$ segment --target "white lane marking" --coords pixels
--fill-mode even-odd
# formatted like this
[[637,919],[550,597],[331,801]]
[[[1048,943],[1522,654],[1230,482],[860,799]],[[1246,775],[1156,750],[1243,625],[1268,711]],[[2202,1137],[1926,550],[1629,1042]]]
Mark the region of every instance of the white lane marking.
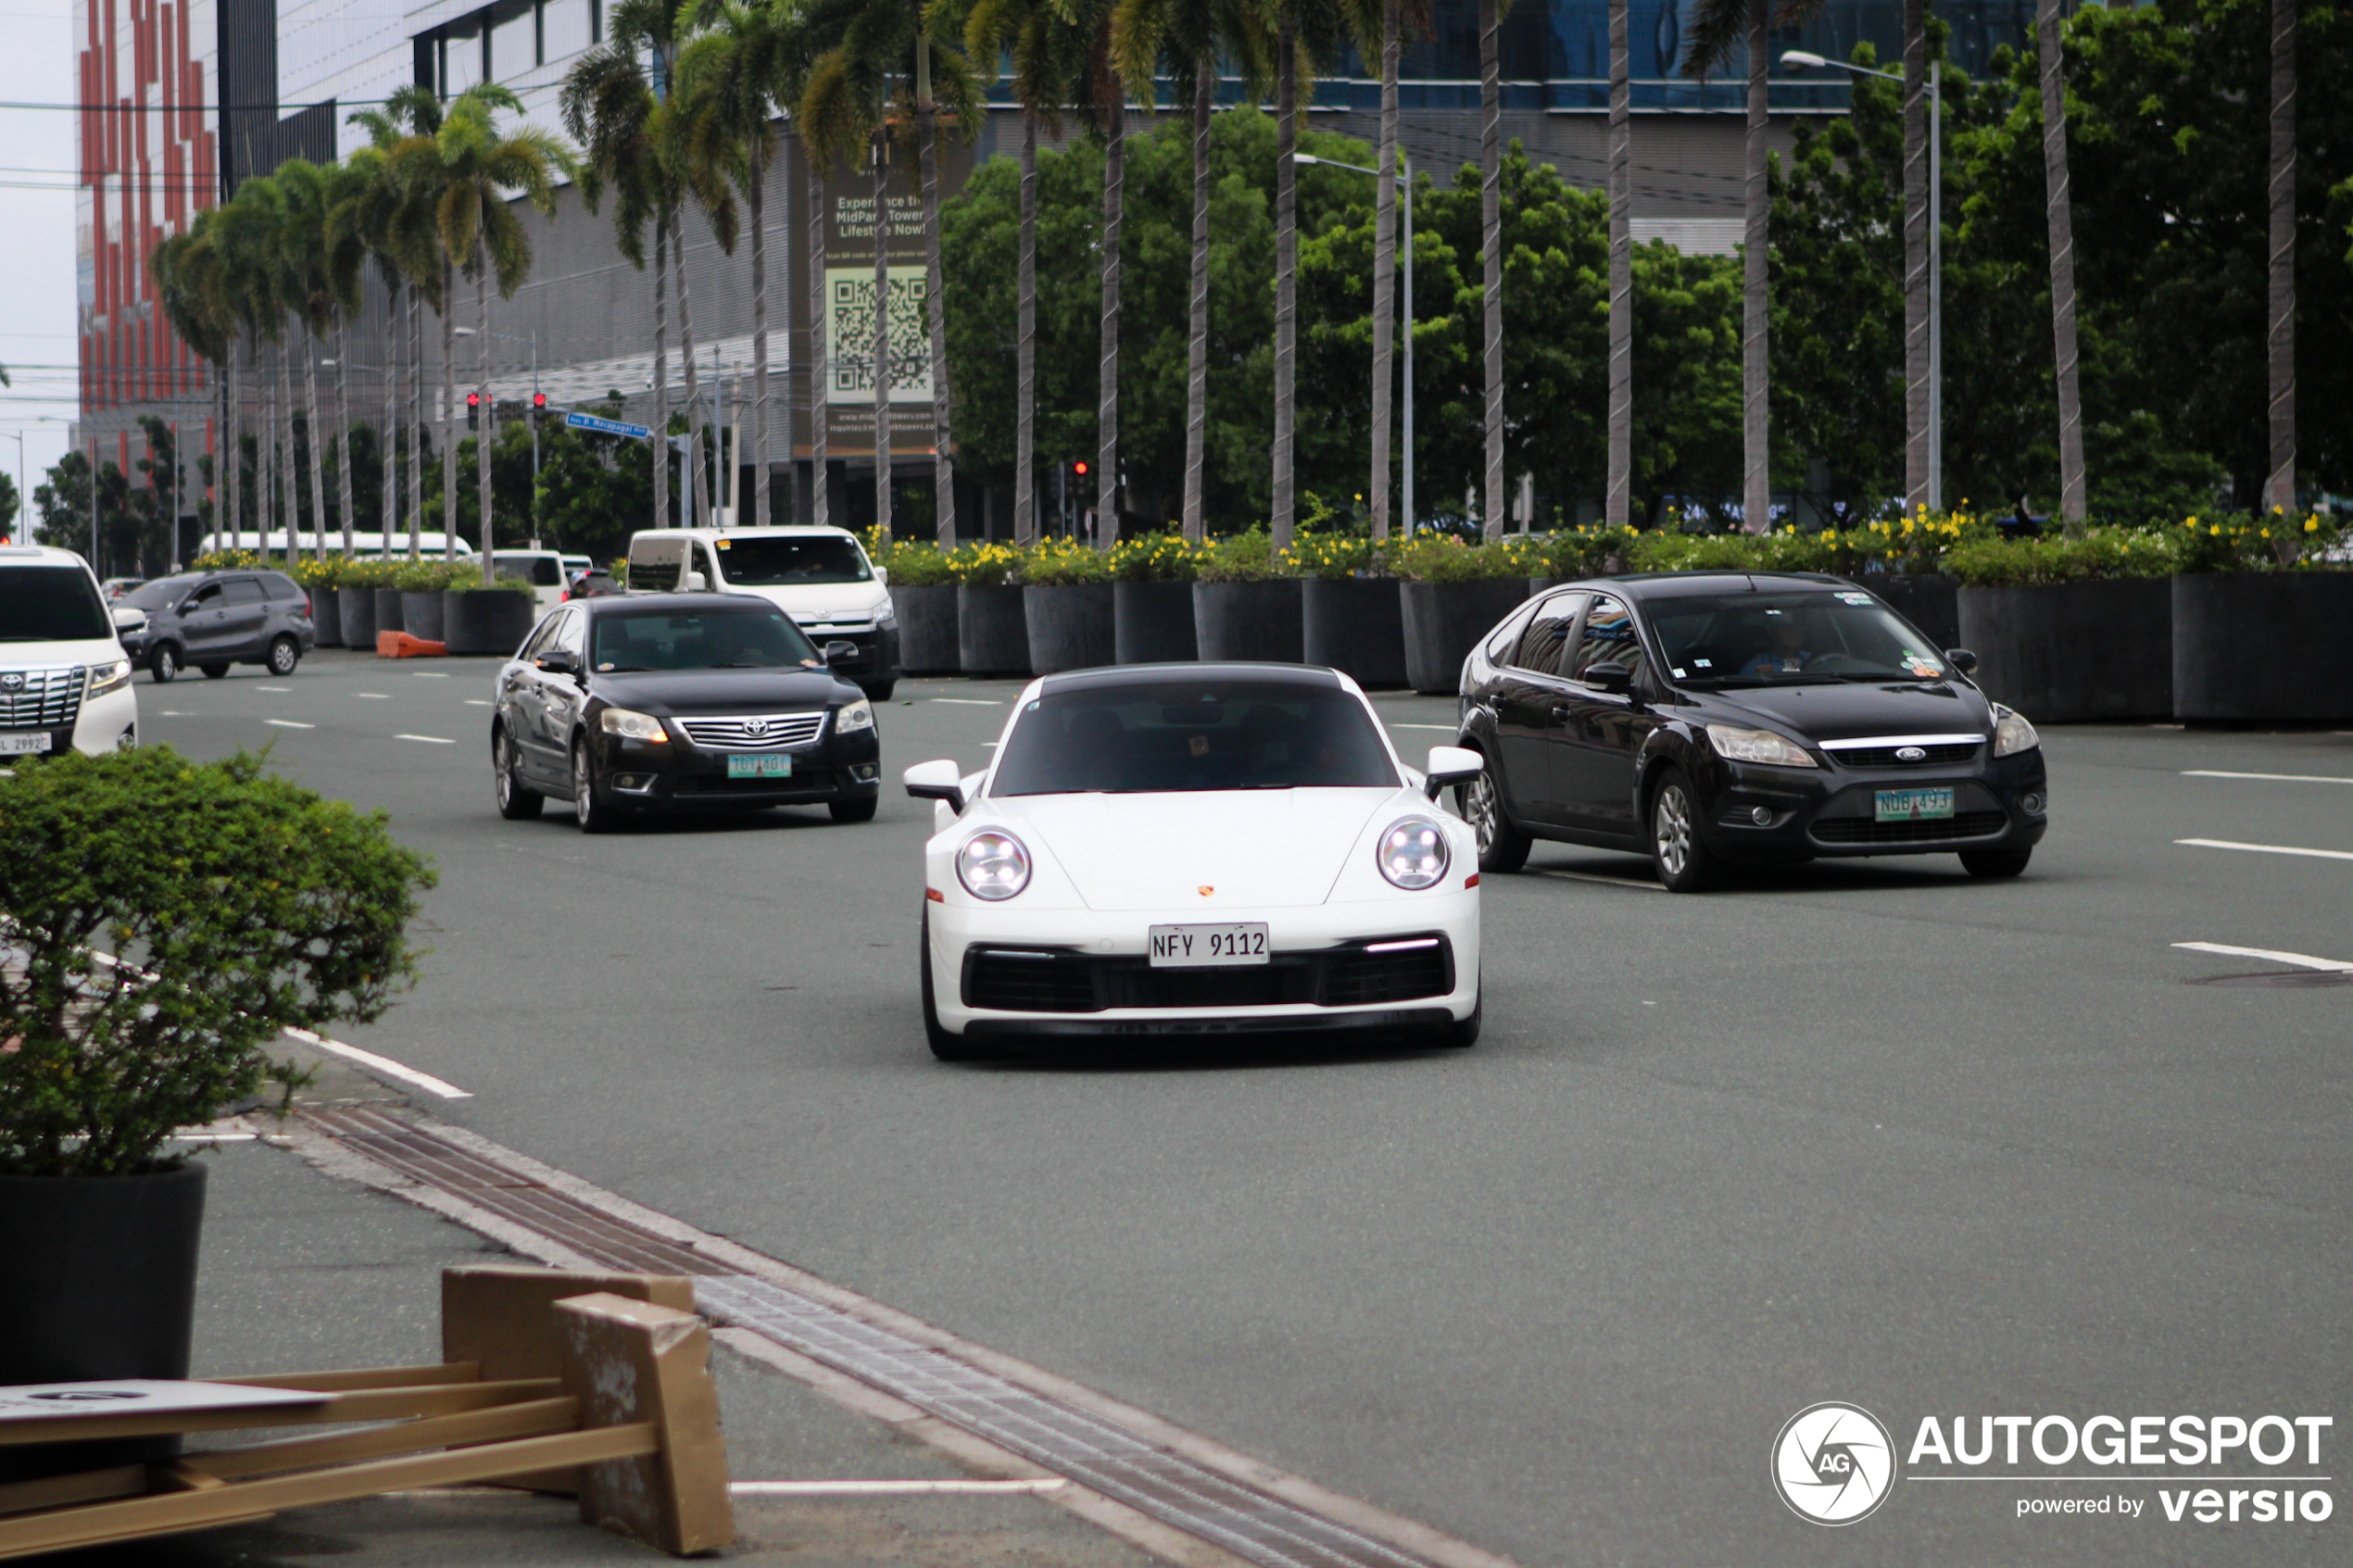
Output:
[[1019,1479],[805,1480],[730,1482],[728,1491],[736,1496],[795,1496],[913,1494],[1033,1494],[1056,1490],[1070,1484],[1064,1477]]
[[1445,732],[1450,734],[1457,733],[1458,726],[1419,723],[1391,722],[1390,728]]
[[258,691],[277,693],[289,693],[293,688],[271,685],[257,685],[254,689]]
[[2185,770],[2182,776],[2290,782],[2318,782],[2353,784],[2353,777],[2207,770]]
[[183,710],[159,710],[156,717],[178,717],[199,716]]
[[443,1098],[455,1099],[472,1098],[471,1092],[460,1089],[442,1079],[380,1055],[303,1029],[289,1027],[283,1033],[359,1065],[422,1088]]
[[996,699],[966,699],[948,697],[936,697],[928,699],[935,702],[957,705],[992,706],[1004,706],[1003,700]]
[[1666,892],[1663,883],[1642,882],[1602,874],[1562,870],[1539,869],[1534,874],[1559,879],[1573,880],[1628,889]]
[[2294,966],[2332,972],[2353,972],[2353,963],[2287,951],[2198,941],[2171,943],[2172,947],[2228,956],[2259,959]]
[[412,677],[417,678],[444,679],[448,678],[447,672],[440,671],[411,671]]
[[358,697],[371,699],[390,700],[389,694],[384,694],[362,691],[351,694]]
[[2236,842],[2200,838],[2185,838],[2173,841],[2177,845],[2344,860],[2353,860],[2353,851],[2334,850]]
[[464,699],[465,705],[472,706],[490,707],[494,705],[491,701],[484,699]]
[[308,730],[316,729],[316,725],[311,723],[276,719],[267,719],[264,723],[271,726]]
[[454,745],[455,741],[451,738],[409,734],[396,734],[394,738],[433,744]]

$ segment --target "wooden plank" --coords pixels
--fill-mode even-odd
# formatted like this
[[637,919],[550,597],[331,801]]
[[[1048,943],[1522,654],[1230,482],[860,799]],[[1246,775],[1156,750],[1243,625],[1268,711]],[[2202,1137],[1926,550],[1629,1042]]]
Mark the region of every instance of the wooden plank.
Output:
[[52,1508],[110,1498],[141,1495],[148,1489],[147,1465],[138,1463],[0,1485],[0,1515]]
[[661,1441],[656,1423],[644,1422],[466,1448],[442,1453],[386,1459],[266,1480],[248,1481],[193,1491],[104,1502],[0,1521],[0,1559],[227,1524],[280,1512],[406,1489],[457,1485],[550,1467],[602,1464],[655,1452]]
[[538,1436],[575,1429],[579,1426],[579,1401],[568,1397],[418,1420],[319,1437],[300,1438],[187,1456],[179,1461],[181,1468],[228,1481],[311,1467]]
[[[320,1392],[337,1392],[388,1387],[413,1387],[481,1381],[486,1375],[478,1364],[459,1358],[443,1363],[415,1366],[280,1374],[220,1378],[216,1381],[256,1386]],[[514,1375],[553,1376],[553,1372]]]
[[447,1413],[560,1396],[565,1390],[558,1378],[535,1378],[490,1382],[456,1383],[417,1387],[365,1388],[332,1395],[316,1404],[253,1410],[113,1416],[90,1415],[0,1425],[0,1447],[204,1431],[377,1421]]
[[691,1313],[603,1293],[560,1301],[553,1309],[568,1388],[582,1400],[583,1420],[591,1429],[623,1423],[651,1423],[661,1438],[648,1457],[592,1466],[581,1475],[580,1508],[583,1519],[673,1554],[684,1555],[724,1549],[735,1537],[725,1451],[720,1430],[717,1397],[709,1368],[710,1335],[706,1323]]

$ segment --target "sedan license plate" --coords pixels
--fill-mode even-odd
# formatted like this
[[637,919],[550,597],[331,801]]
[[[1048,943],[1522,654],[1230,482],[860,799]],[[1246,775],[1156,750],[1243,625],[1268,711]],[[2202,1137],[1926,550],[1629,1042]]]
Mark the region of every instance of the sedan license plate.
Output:
[[51,748],[53,736],[46,731],[28,732],[0,733],[0,755],[46,754]]
[[732,779],[748,778],[790,777],[792,772],[792,758],[788,755],[757,756],[730,755],[727,759],[727,776]]
[[1955,815],[1954,790],[1950,787],[1879,790],[1875,795],[1876,821],[1884,822],[1951,818]]
[[1234,922],[1218,924],[1181,924],[1153,925],[1149,928],[1151,967],[1198,967],[1266,964],[1269,960],[1268,928],[1264,922]]

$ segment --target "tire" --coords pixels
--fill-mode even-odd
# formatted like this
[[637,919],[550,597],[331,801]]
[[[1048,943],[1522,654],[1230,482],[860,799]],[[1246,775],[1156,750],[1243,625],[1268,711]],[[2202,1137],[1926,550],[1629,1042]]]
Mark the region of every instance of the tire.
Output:
[[540,817],[546,796],[522,784],[516,776],[516,760],[511,742],[503,727],[493,732],[494,790],[501,818],[511,821],[532,820]]
[[2003,879],[2018,877],[2027,867],[2032,857],[2032,848],[2024,849],[1983,849],[1961,851],[1957,856],[1969,877],[1981,879]]
[[300,656],[298,644],[294,636],[283,634],[271,642],[267,652],[266,665],[271,675],[282,678],[293,675],[298,664]]
[[153,649],[149,659],[149,666],[152,678],[157,684],[170,684],[176,679],[182,668],[180,654],[176,646],[168,642],[159,644]]
[[861,823],[874,821],[878,808],[879,794],[871,797],[828,802],[828,809],[833,821],[842,823]]
[[927,1043],[934,1057],[941,1061],[968,1061],[981,1060],[990,1054],[988,1050],[944,1029],[938,1022],[928,938],[928,911],[926,908],[920,927],[919,953],[921,1009]]
[[1483,1015],[1483,991],[1480,999],[1475,1004],[1473,1011],[1464,1019],[1428,1027],[1423,1033],[1420,1043],[1432,1047],[1456,1049],[1474,1046],[1480,1036]]
[[1473,826],[1478,845],[1478,869],[1485,873],[1509,873],[1520,870],[1532,847],[1530,838],[1510,822],[1491,770],[1455,788],[1457,810]]
[[876,703],[887,702],[892,697],[896,685],[896,680],[867,684],[861,688],[870,700]]
[[1648,819],[1653,859],[1662,884],[1671,892],[1689,893],[1705,890],[1718,881],[1721,864],[1701,836],[1698,809],[1687,778],[1680,769],[1670,769],[1662,775],[1651,797]]
[[575,740],[573,750],[573,803],[577,824],[584,833],[597,834],[611,833],[619,827],[621,815],[619,809],[598,799],[594,788],[593,766],[586,739],[583,737]]
[[207,663],[199,667],[207,680],[218,680],[225,678],[231,671],[231,664],[226,662]]

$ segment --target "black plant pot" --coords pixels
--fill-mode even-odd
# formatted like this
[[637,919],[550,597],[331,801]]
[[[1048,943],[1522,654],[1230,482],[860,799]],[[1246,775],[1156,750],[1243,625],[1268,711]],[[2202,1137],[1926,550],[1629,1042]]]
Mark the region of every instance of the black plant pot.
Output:
[[1300,583],[1294,578],[1239,582],[1198,582],[1191,584],[1198,655],[1204,661],[1247,660],[1299,663],[1304,658]]
[[1515,577],[1463,582],[1408,582],[1401,584],[1403,635],[1408,683],[1416,693],[1452,696],[1458,692],[1460,666],[1474,644],[1526,598],[1528,578]]
[[1406,681],[1402,604],[1397,581],[1384,578],[1306,579],[1301,583],[1303,662],[1339,669],[1367,688],[1402,686]]
[[1974,680],[1991,697],[2016,708],[2032,721],[2058,722],[2169,717],[2173,711],[2172,596],[2168,579],[2142,577],[2034,586],[1964,586],[1957,593],[1959,646],[1969,647],[1980,659]]
[[316,646],[320,647],[340,647],[344,646],[339,590],[333,587],[319,587],[308,590],[309,595]]
[[402,591],[391,588],[378,588],[374,592],[375,631],[379,633],[385,632],[401,632],[406,630]]
[[334,590],[338,603],[340,626],[344,646],[373,652],[377,629],[374,588],[345,586]]
[[957,586],[957,611],[961,670],[970,675],[1028,673],[1030,655],[1023,588],[1016,585],[963,583]]
[[404,591],[401,595],[402,616],[400,629],[421,639],[436,642],[445,641],[446,621],[443,591]]
[[2256,721],[2346,721],[2353,718],[2353,687],[2342,676],[2353,664],[2353,571],[2295,571],[2182,575],[2171,579],[2174,716],[2186,721],[2223,722]]
[[1966,645],[1960,635],[1957,583],[1940,573],[1874,573],[1849,579],[1901,615],[1934,644],[1931,653]]
[[1199,656],[1191,583],[1177,581],[1124,581],[1114,583],[1114,660],[1119,664],[1192,661]]
[[444,594],[444,642],[448,655],[509,657],[522,645],[535,622],[535,602],[530,594],[498,589],[464,591],[451,590]]
[[[0,1385],[137,1378],[174,1380],[188,1376],[207,1169],[193,1163],[155,1174],[111,1177],[0,1177],[0,1251],[8,1281],[0,1293]],[[168,1458],[178,1451],[177,1438],[164,1437],[0,1449],[0,1482]]]
[[900,628],[900,667],[905,673],[954,673],[962,669],[957,606],[958,587],[954,584],[893,586],[888,589]]
[[1030,671],[1038,675],[1109,665],[1114,661],[1114,585],[1104,582],[1051,585],[1030,584],[1023,589]]

